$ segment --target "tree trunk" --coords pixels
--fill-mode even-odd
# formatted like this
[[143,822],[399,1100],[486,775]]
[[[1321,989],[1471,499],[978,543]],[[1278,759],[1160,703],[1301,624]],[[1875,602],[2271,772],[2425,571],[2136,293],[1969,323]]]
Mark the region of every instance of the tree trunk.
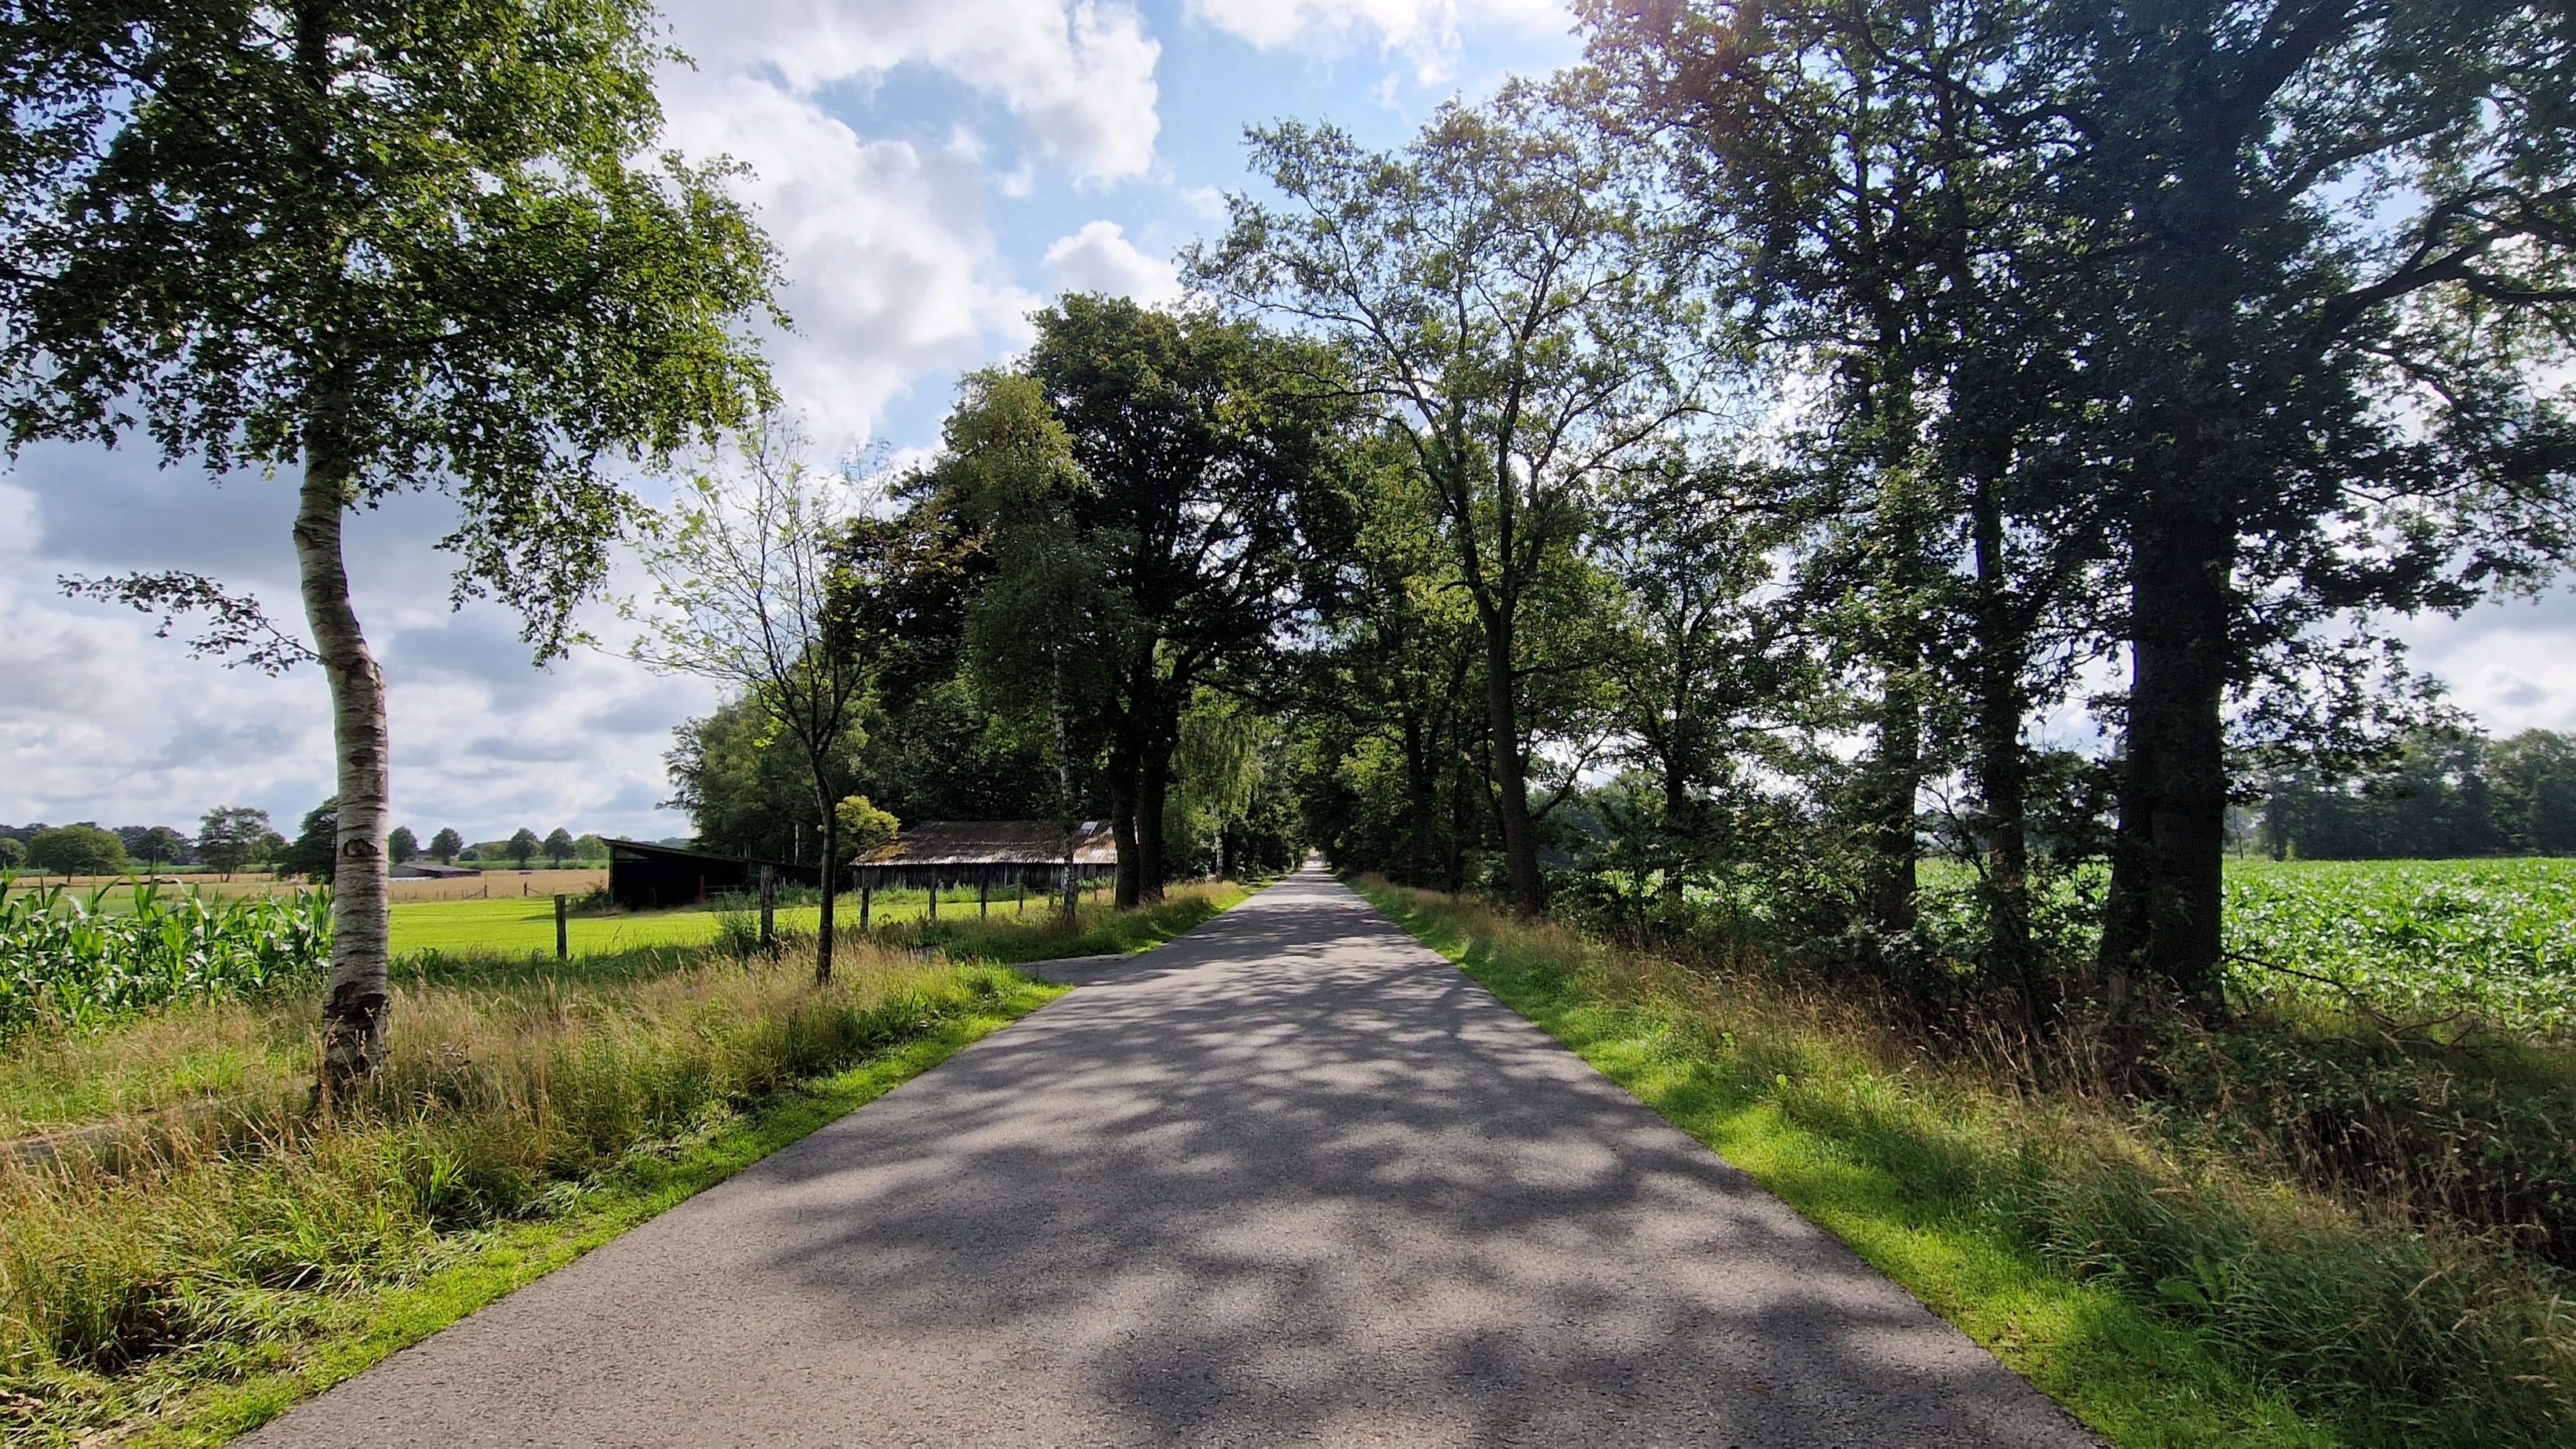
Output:
[[1456,754],[1452,759],[1446,866],[1447,891],[1454,899],[1463,892],[1465,844],[1472,812],[1468,794],[1468,767],[1473,762],[1468,750],[1467,720],[1457,720],[1455,735]]
[[1133,749],[1123,746],[1114,751],[1109,770],[1110,821],[1116,854],[1114,903],[1119,910],[1134,909],[1140,901],[1142,866],[1137,820],[1139,772]]
[[1865,785],[1861,827],[1865,857],[1865,904],[1879,930],[1892,933],[1911,930],[1916,922],[1917,869],[1919,857],[1916,804],[1921,772],[1922,720],[1914,685],[1906,671],[1892,670],[1879,708],[1876,748]]
[[1402,746],[1405,758],[1408,825],[1406,884],[1419,887],[1429,883],[1434,814],[1435,766],[1431,758],[1431,743],[1420,709],[1408,709],[1402,721]]
[[1495,617],[1487,622],[1487,700],[1497,820],[1511,882],[1514,908],[1527,916],[1541,914],[1546,908],[1546,885],[1538,863],[1535,832],[1527,801],[1526,761],[1521,750],[1514,685],[1513,646],[1509,621]]
[[2009,592],[2002,510],[1992,475],[1975,480],[1972,505],[1976,568],[1972,783],[1977,791],[1992,915],[1988,934],[1993,970],[2016,984],[2030,1019],[2035,1023],[2054,1003],[2032,957],[2027,824],[2028,757],[2020,735],[2027,710],[2023,682],[2027,635]]
[[351,605],[342,551],[342,525],[351,497],[351,479],[335,408],[327,400],[318,411],[305,452],[306,472],[292,529],[305,614],[333,701],[338,812],[333,894],[334,935],[322,1030],[321,1089],[334,1095],[376,1071],[385,1061],[389,982],[389,890],[385,846],[389,788],[389,749],[384,683]]
[[1136,827],[1140,868],[1138,897],[1141,905],[1159,903],[1164,899],[1168,857],[1166,831],[1172,745],[1159,738],[1146,749],[1139,771],[1137,790]]
[[839,883],[839,833],[836,802],[825,806],[821,825],[822,845],[822,867],[820,873],[820,899],[815,980],[817,985],[827,984],[832,980],[836,905]]
[[2136,533],[2131,583],[2133,679],[2129,699],[2119,834],[2102,948],[2105,973],[2140,972],[2159,978],[2204,1011],[2224,1010],[2220,973],[2222,880],[2227,794],[2222,708],[2226,669],[2232,526],[2180,511]]

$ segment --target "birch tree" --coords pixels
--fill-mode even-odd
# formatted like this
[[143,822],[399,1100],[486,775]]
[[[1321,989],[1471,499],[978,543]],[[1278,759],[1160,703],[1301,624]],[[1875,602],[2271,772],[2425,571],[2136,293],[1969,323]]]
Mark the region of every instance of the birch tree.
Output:
[[619,465],[658,458],[748,414],[766,391],[765,372],[742,324],[770,308],[775,259],[749,215],[721,191],[726,170],[661,154],[652,72],[677,57],[653,38],[649,8],[633,0],[438,0],[401,6],[337,0],[15,0],[0,8],[0,421],[12,451],[36,440],[143,441],[164,463],[290,479],[299,497],[291,531],[309,646],[269,623],[257,603],[185,572],[69,583],[149,609],[211,616],[205,643],[265,668],[317,659],[332,693],[338,816],[334,945],[321,1052],[326,1087],[366,1077],[384,1058],[388,987],[387,800],[390,783],[384,681],[350,598],[341,542],[348,514],[399,492],[436,488],[457,501],[455,599],[493,594],[517,607],[539,658],[561,652],[637,504],[619,483]]
[[849,755],[860,738],[859,717],[870,678],[851,628],[848,595],[836,581],[842,541],[853,507],[843,478],[809,465],[807,437],[798,425],[772,411],[735,441],[730,465],[720,456],[684,480],[681,500],[648,530],[640,558],[656,584],[650,603],[630,603],[624,612],[644,626],[629,652],[651,668],[714,680],[754,707],[801,756],[824,852],[816,982],[831,980],[837,885],[845,852],[843,802],[851,793]]

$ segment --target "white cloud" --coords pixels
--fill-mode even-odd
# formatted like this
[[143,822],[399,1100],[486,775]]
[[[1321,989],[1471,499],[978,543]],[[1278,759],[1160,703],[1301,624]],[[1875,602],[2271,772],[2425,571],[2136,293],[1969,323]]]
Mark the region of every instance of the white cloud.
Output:
[[1408,56],[1425,82],[1442,76],[1468,30],[1506,30],[1516,35],[1561,34],[1571,26],[1571,15],[1562,0],[1188,0],[1191,14],[1262,49],[1292,48],[1333,54],[1373,42],[1384,51]]
[[[673,38],[699,62],[660,77],[671,145],[698,157],[729,153],[756,168],[742,191],[781,250],[797,335],[765,339],[779,385],[828,452],[869,437],[894,399],[1021,343],[1037,296],[1019,285],[984,212],[997,165],[1097,182],[1142,175],[1155,164],[1158,47],[1124,0],[786,0],[748,4],[683,0],[672,8]],[[54,575],[182,568],[211,574],[294,617],[293,565],[285,534],[293,480],[238,477],[216,485],[192,469],[154,470],[146,449],[33,448],[0,487],[0,761],[0,821],[84,819],[186,825],[213,804],[253,803],[288,823],[331,789],[329,721],[322,681],[310,667],[278,680],[193,659],[132,612],[59,597]],[[396,819],[425,831],[447,824],[483,836],[525,824],[659,835],[686,827],[653,805],[669,793],[660,764],[672,724],[710,706],[709,690],[594,653],[534,669],[506,611],[484,603],[448,613],[445,557],[423,546],[448,530],[452,504],[422,496],[352,520],[347,547],[356,603],[389,677]],[[938,73],[999,104],[1023,134],[996,159],[969,119],[890,137],[860,135],[830,107],[908,67]]]
[[696,155],[722,151],[750,163],[757,174],[739,187],[782,254],[790,282],[782,297],[798,335],[768,339],[774,372],[789,405],[807,414],[817,441],[828,455],[867,436],[884,407],[924,376],[971,366],[1025,335],[1024,317],[1039,301],[1014,283],[986,224],[977,158],[958,150],[863,138],[813,103],[754,77],[740,74],[670,84],[672,140]]
[[1173,264],[1147,255],[1127,240],[1119,224],[1097,219],[1053,243],[1044,255],[1045,266],[1059,293],[1092,292],[1126,297],[1150,306],[1175,301],[1182,293]]
[[782,0],[745,4],[685,0],[669,7],[676,42],[709,73],[754,74],[801,98],[842,83],[871,83],[904,65],[926,66],[997,99],[1019,120],[1031,145],[1088,180],[1139,176],[1151,168],[1159,122],[1154,72],[1161,50],[1131,5],[1113,0]]
[[[109,824],[168,823],[185,829],[214,804],[255,804],[286,826],[332,790],[329,719],[324,681],[309,665],[277,679],[187,656],[182,639],[154,639],[149,620],[125,609],[61,598],[54,575],[174,567],[210,571],[258,595],[290,630],[297,625],[286,526],[294,480],[237,476],[218,485],[192,469],[157,470],[136,451],[38,446],[0,488],[0,682],[0,821],[96,819]],[[434,496],[407,496],[351,519],[347,546],[356,606],[388,674],[396,819],[424,832],[448,824],[484,839],[524,824],[663,836],[686,826],[652,806],[668,794],[660,764],[671,724],[708,706],[702,686],[654,677],[620,659],[584,653],[537,671],[505,610],[484,603],[452,615],[445,606],[447,558],[422,545],[449,530],[454,505]],[[581,747],[577,769],[523,758],[562,740]]]
[[2576,652],[2567,647],[2571,632],[2576,632],[2576,591],[2553,589],[2536,600],[2494,600],[2456,619],[2430,617],[2408,622],[2398,632],[2411,644],[2411,663],[2438,676],[2450,688],[2449,701],[2472,713],[2491,734],[2499,738],[2533,727],[2576,733]]

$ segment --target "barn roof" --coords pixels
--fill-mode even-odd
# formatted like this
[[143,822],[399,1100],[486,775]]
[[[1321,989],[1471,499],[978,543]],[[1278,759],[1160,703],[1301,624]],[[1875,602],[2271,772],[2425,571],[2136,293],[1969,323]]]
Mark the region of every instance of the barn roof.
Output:
[[[1005,821],[928,821],[903,831],[894,841],[859,856],[855,863],[862,866],[956,866],[1004,864],[1046,865],[1066,862],[1068,837],[1061,822],[1036,820]],[[1072,859],[1076,865],[1114,865],[1115,847],[1107,820],[1096,820],[1077,823],[1072,830]]]

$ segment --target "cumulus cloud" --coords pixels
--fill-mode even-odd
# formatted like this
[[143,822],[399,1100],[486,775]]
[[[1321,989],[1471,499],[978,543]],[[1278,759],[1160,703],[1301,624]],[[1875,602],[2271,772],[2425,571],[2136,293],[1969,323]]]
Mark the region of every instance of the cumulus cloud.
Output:
[[1190,13],[1207,23],[1263,49],[1299,49],[1331,53],[1370,45],[1411,58],[1423,80],[1443,75],[1466,30],[1495,29],[1524,34],[1565,31],[1572,21],[1563,0],[1189,0]]
[[1102,180],[1139,175],[1151,168],[1159,122],[1154,72],[1160,49],[1131,5],[1111,0],[772,0],[763,3],[683,1],[668,8],[676,42],[707,72],[754,74],[801,98],[843,82],[869,82],[908,64],[931,68],[1000,101],[1020,122],[1029,144],[1084,178]]
[[1037,299],[1014,283],[983,216],[980,168],[969,152],[896,140],[867,140],[814,103],[749,74],[733,74],[672,85],[672,138],[691,153],[728,153],[751,164],[756,174],[738,187],[780,250],[790,282],[781,299],[794,319],[795,336],[768,338],[775,375],[790,405],[809,415],[818,443],[829,453],[858,440],[885,406],[924,376],[970,366],[1019,336]]
[[[40,446],[0,488],[0,709],[0,821],[83,819],[183,826],[214,804],[254,804],[286,826],[332,790],[327,690],[309,665],[277,679],[188,657],[179,641],[152,638],[149,621],[125,610],[62,598],[52,585],[55,573],[143,567],[211,570],[255,590],[293,627],[292,565],[284,533],[293,480],[235,477],[219,486],[191,469],[155,470],[135,454]],[[396,819],[424,831],[451,824],[480,839],[526,823],[661,835],[682,827],[653,808],[667,793],[660,764],[670,725],[711,703],[702,685],[653,676],[620,659],[585,653],[538,671],[506,610],[481,604],[454,615],[445,607],[447,559],[420,545],[451,527],[454,505],[434,496],[409,496],[352,520],[347,539],[355,601],[388,674]],[[148,551],[118,543],[112,522],[122,516],[156,530]],[[524,759],[548,743],[577,742],[580,768]]]
[[2576,626],[2576,592],[2558,588],[2535,601],[2503,600],[2487,603],[2455,619],[2429,617],[2410,622],[2399,631],[2412,647],[2411,663],[2436,675],[2450,688],[2449,701],[2471,712],[2490,733],[2500,738],[2531,727],[2576,732],[2576,655],[2566,645]]
[[[1019,285],[984,212],[996,179],[971,113],[946,129],[863,136],[834,109],[909,70],[941,76],[1005,114],[1017,131],[1016,170],[1049,169],[1090,185],[1144,175],[1155,165],[1158,47],[1127,0],[680,0],[669,12],[673,40],[697,62],[660,78],[671,145],[693,156],[732,155],[756,169],[741,186],[782,253],[795,334],[765,338],[778,382],[827,455],[867,438],[894,399],[1021,342],[1038,297]],[[56,574],[180,568],[209,573],[295,617],[294,570],[285,535],[294,479],[241,476],[215,484],[193,469],[155,470],[146,452],[38,447],[0,485],[0,752],[0,818],[186,823],[213,804],[257,804],[287,823],[331,790],[328,702],[317,670],[274,679],[193,659],[134,613],[59,596]],[[448,824],[483,837],[528,823],[661,836],[682,827],[658,811],[670,725],[712,706],[711,690],[595,652],[535,669],[506,609],[478,603],[455,615],[446,608],[448,560],[422,545],[452,527],[453,504],[424,495],[354,519],[347,542],[356,604],[389,678],[396,819],[425,831]]]
[[1097,219],[1053,243],[1044,254],[1045,265],[1058,293],[1093,292],[1126,297],[1149,306],[1177,300],[1182,293],[1173,264],[1146,254],[1126,239],[1119,224]]

